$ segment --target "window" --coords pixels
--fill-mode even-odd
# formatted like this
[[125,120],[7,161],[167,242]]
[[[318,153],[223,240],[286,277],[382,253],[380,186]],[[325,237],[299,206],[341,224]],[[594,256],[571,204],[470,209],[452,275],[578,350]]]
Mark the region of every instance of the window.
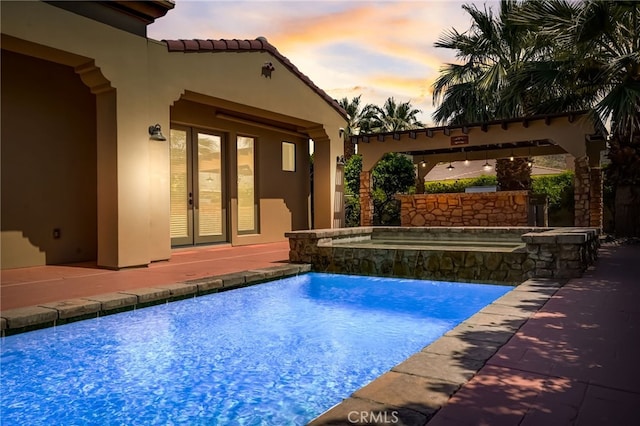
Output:
[[282,141],[282,171],[288,171],[295,172],[296,168],[295,167],[296,158],[295,153],[295,144],[293,143]]
[[254,138],[239,136],[237,138],[237,166],[238,217],[238,233],[242,234],[257,233],[257,212],[255,182],[255,142]]

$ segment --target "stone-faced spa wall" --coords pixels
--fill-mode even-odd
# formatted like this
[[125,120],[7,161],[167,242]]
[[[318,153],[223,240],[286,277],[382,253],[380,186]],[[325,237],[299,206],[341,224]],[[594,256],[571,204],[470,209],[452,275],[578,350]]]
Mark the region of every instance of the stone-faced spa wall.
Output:
[[[546,228],[524,227],[465,228],[423,227],[360,227],[322,230],[294,231],[286,234],[290,243],[289,260],[295,263],[310,263],[313,271],[387,277],[400,277],[452,281],[510,284],[518,284],[530,278],[569,278],[580,277],[587,267],[595,261],[599,244],[599,231],[593,228]],[[453,242],[476,241],[522,243],[521,247],[512,251],[463,248],[464,244],[444,250],[432,248],[438,241]],[[377,244],[377,240],[385,243]]]
[[446,227],[455,226],[528,226],[529,196],[528,191],[501,191],[499,192],[431,194],[401,195],[395,196],[401,203],[401,226],[405,227],[440,226]]

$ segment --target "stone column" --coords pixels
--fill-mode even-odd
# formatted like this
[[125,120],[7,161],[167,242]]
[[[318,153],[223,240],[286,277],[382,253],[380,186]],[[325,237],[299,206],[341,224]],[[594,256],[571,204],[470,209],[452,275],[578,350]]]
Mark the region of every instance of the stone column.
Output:
[[590,182],[591,178],[587,157],[575,158],[574,198],[574,225],[578,227],[586,227],[590,226],[590,200],[591,186]]
[[589,210],[590,218],[590,227],[597,228],[602,232],[603,224],[603,176],[602,169],[598,167],[590,168],[590,206]]
[[362,171],[360,174],[360,189],[359,193],[360,205],[360,226],[373,226],[373,208],[372,185],[372,175],[371,171]]
[[426,175],[428,171],[432,170],[431,169],[427,170],[427,167],[422,167],[419,163],[416,168],[416,194],[424,194],[425,190],[425,186],[424,181]]

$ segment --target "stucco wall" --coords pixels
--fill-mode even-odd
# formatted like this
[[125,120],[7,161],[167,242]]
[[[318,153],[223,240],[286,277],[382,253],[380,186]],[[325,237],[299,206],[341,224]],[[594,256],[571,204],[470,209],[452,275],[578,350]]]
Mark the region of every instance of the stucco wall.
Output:
[[[306,133],[316,141],[315,200],[316,226],[332,226],[335,179],[335,158],[343,152],[339,129],[345,121],[335,109],[271,54],[262,51],[201,53],[169,52],[165,44],[131,34],[42,2],[2,2],[2,45],[4,49],[71,67],[95,97],[95,128],[93,144],[97,144],[97,256],[99,265],[114,268],[143,265],[170,257],[169,151],[167,142],[149,140],[148,126],[159,123],[168,135],[172,118],[169,108],[186,95],[208,100],[201,103],[211,106],[221,106],[243,118],[284,123],[299,133]],[[232,236],[232,243],[240,244],[281,240],[284,230],[302,228],[308,220],[308,177],[291,179],[273,173],[272,168],[257,164],[262,187],[260,235],[251,236]],[[271,163],[280,153],[280,145],[259,151],[260,159]],[[262,63],[275,60],[275,69],[270,80],[261,75]],[[265,140],[281,140],[261,130],[258,135]],[[69,110],[74,104],[66,102],[60,108]],[[304,173],[306,164],[300,163],[300,173]],[[305,150],[299,147],[300,159]],[[58,84],[49,77],[49,84]],[[301,194],[303,198],[290,201]]]
[[[2,267],[6,268],[92,260],[96,258],[97,243],[96,178],[96,126],[95,99],[72,68],[10,52],[2,51],[2,60],[1,185]],[[60,229],[60,239],[54,239],[53,229]]]
[[528,222],[529,195],[527,191],[503,191],[501,192],[472,193],[432,194],[400,195],[395,196],[401,203],[401,226],[526,226]]

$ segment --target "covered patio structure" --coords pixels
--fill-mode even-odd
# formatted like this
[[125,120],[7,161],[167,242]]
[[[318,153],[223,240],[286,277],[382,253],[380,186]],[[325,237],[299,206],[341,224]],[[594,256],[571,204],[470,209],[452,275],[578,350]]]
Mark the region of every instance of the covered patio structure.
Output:
[[373,225],[372,170],[384,154],[392,152],[410,155],[417,167],[417,194],[424,192],[424,177],[437,163],[470,160],[490,160],[512,157],[529,157],[568,153],[575,157],[575,213],[574,226],[603,228],[603,190],[602,169],[600,163],[601,152],[606,148],[607,131],[592,111],[577,111],[564,113],[543,115],[460,125],[435,127],[353,136],[350,141],[358,145],[358,153],[362,155],[362,171],[360,177],[361,226]]

